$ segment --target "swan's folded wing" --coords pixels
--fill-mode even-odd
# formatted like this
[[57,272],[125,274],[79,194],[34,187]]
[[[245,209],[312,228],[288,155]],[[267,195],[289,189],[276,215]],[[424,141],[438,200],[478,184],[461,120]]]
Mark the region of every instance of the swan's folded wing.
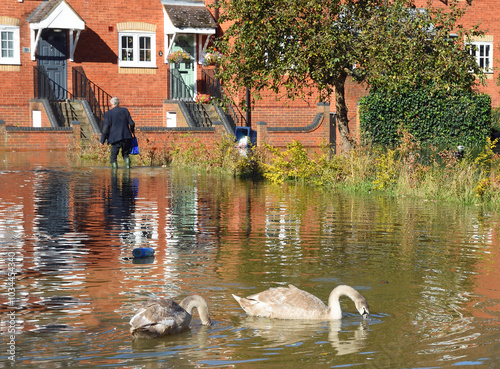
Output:
[[134,315],[130,321],[131,325],[136,328],[153,324],[157,324],[160,323],[164,325],[170,325],[174,324],[174,317],[187,315],[187,312],[178,304],[172,300],[168,299],[163,300],[157,300],[149,301],[143,305],[143,307]]
[[142,329],[155,330],[169,330],[173,328],[175,321],[172,317],[167,317],[161,320],[153,321],[147,318],[143,315],[136,315],[131,319],[130,323],[134,330]]
[[289,287],[283,287],[271,288],[265,291],[247,297],[247,300],[254,301],[255,309],[258,305],[261,312],[269,312],[265,315],[259,314],[259,316],[264,316],[272,318],[287,319],[323,319],[328,309],[323,302],[312,294],[297,288],[290,284]]
[[160,300],[150,301],[145,304],[130,321],[131,329],[131,333],[139,335],[146,334],[150,336],[158,336],[177,333],[186,328],[191,319],[190,315],[178,304],[171,300],[167,299],[165,300]]

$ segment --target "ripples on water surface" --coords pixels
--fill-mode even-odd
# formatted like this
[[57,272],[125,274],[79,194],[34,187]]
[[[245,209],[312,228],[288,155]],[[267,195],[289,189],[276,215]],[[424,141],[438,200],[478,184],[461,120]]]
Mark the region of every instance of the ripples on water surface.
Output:
[[[128,173],[120,169],[114,177],[108,168],[68,168],[62,154],[53,153],[54,158],[25,154],[3,155],[0,165],[1,324],[0,367],[13,367],[9,352],[12,326],[8,319],[13,311],[16,319],[15,351],[16,365],[23,368],[94,367],[146,368],[213,367],[252,367],[285,368],[310,366],[329,368],[397,368],[500,367],[500,228],[498,214],[478,208],[460,207],[429,202],[373,197],[364,198],[292,186],[277,187],[160,168],[134,168]],[[275,321],[246,316],[230,294],[247,295],[289,282],[326,300],[333,286],[350,283],[367,298],[373,315],[363,322],[350,300],[343,301],[344,319],[340,322]],[[195,293],[204,296],[210,305],[213,326],[202,327],[196,313],[190,330],[177,336],[153,340],[131,340],[127,324],[137,307],[150,296],[165,296],[178,300]],[[9,262],[13,254],[16,271],[14,308],[9,305]],[[132,259],[133,247],[150,246],[157,252],[151,260]]]

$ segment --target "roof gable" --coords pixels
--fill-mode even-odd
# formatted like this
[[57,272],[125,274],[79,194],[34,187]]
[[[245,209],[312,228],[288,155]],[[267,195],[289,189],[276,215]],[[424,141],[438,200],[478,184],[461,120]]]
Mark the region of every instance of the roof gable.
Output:
[[42,3],[28,19],[31,28],[34,29],[53,28],[66,29],[81,30],[85,29],[85,23],[81,17],[76,12],[65,0],[49,0]]

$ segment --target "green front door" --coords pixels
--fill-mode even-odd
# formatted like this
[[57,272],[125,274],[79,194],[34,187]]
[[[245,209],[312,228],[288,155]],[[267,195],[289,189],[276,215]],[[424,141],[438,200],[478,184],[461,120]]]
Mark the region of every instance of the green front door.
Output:
[[182,100],[193,100],[195,91],[195,73],[194,69],[195,65],[195,50],[194,35],[179,35],[176,39],[172,48],[171,53],[179,50],[183,50],[191,56],[191,60],[183,62],[170,64],[172,74],[171,85],[172,98]]

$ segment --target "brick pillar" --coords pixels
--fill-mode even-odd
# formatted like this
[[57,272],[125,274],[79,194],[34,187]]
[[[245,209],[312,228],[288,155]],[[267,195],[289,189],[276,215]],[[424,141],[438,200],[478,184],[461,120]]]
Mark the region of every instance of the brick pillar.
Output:
[[73,134],[73,138],[76,140],[82,139],[81,138],[81,125],[79,121],[71,121],[71,126]]
[[214,121],[212,124],[215,130],[215,139],[221,141],[222,141],[225,131],[224,127],[221,122],[222,121]]
[[260,121],[257,124],[257,147],[262,147],[266,142],[267,144],[268,136],[267,126],[266,122]]
[[6,125],[4,120],[0,120],[0,151],[5,150],[6,148],[7,138],[6,129]]

